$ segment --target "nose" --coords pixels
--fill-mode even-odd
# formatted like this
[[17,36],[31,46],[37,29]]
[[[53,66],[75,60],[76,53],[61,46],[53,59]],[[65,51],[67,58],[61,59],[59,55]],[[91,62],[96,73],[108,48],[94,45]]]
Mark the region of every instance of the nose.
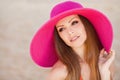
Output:
[[72,31],[67,32],[71,35],[75,32]]
[[71,27],[70,29],[69,27],[68,32],[70,35],[74,34],[74,32]]

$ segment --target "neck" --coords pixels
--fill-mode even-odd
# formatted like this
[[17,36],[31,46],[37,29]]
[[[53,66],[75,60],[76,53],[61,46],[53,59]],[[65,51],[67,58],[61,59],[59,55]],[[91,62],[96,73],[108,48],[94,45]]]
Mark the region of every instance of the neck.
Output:
[[84,62],[85,61],[84,57],[85,49],[85,44],[81,45],[83,46],[73,48],[73,49],[80,58],[80,61]]

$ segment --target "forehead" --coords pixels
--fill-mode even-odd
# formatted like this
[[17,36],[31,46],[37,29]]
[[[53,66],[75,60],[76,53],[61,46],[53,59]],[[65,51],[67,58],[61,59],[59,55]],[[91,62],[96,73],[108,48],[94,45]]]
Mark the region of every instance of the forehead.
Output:
[[66,17],[65,17],[58,21],[56,25],[59,25],[65,23],[70,21],[68,20],[71,20],[73,18],[79,18],[79,16],[77,15],[71,15]]

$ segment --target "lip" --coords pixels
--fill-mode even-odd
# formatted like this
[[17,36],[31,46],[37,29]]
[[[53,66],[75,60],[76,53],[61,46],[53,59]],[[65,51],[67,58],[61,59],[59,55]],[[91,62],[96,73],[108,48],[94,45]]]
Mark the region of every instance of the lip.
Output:
[[76,36],[72,38],[71,38],[70,42],[72,42],[78,39],[80,36]]

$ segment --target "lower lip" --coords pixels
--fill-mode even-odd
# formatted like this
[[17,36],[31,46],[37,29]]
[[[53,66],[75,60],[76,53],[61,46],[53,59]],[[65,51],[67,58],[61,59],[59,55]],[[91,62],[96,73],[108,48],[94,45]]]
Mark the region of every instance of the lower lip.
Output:
[[78,37],[73,40],[70,40],[70,42],[76,41],[80,36],[76,36]]

